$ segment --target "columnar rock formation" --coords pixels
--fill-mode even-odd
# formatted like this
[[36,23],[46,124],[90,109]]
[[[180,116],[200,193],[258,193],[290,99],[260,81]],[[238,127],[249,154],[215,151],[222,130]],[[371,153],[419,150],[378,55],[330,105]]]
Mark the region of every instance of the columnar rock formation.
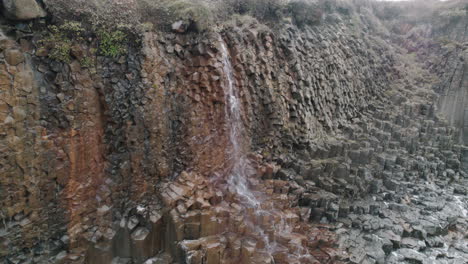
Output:
[[[45,23],[43,5],[33,1],[23,11],[18,5],[29,1],[4,1],[3,11],[10,20],[0,22],[8,29],[0,37],[0,258],[7,263],[321,263],[465,263],[467,259],[468,201],[467,193],[468,150],[466,146],[467,32],[468,19],[452,20],[448,30],[430,21],[396,22],[377,16],[380,5],[364,1],[351,1],[348,11],[332,6],[320,25],[299,27],[288,22],[272,29],[250,19],[235,18],[209,32],[171,32],[148,30],[140,35],[138,45],[129,45],[127,54],[115,57],[95,55],[99,44],[93,37],[70,46],[70,61],[54,60],[41,40]],[[230,180],[232,164],[229,155],[232,142],[232,121],[243,126],[241,154],[250,167],[243,174],[248,193],[260,203],[252,207]],[[241,109],[238,118],[229,118],[228,77]],[[459,7],[460,2],[450,1],[450,8]],[[232,73],[226,73],[227,59]]]

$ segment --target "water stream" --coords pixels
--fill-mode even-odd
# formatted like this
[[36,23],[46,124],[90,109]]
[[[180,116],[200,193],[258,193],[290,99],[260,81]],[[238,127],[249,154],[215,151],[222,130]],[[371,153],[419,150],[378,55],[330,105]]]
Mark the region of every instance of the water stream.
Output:
[[[266,251],[273,260],[273,253],[279,248],[275,238],[271,239],[267,233],[266,228],[271,229],[273,227],[275,234],[289,234],[293,233],[292,227],[288,225],[287,221],[282,217],[281,212],[275,212],[274,205],[265,206],[264,195],[251,188],[249,182],[249,177],[255,174],[255,170],[247,156],[244,142],[245,138],[245,131],[241,115],[242,111],[242,107],[235,81],[228,48],[222,38],[220,38],[220,51],[222,55],[222,61],[225,78],[225,83],[224,87],[225,91],[226,109],[226,120],[228,128],[229,144],[226,151],[230,166],[227,177],[228,188],[232,192],[241,200],[242,205],[250,211],[254,211],[250,214],[246,214],[245,221],[257,234],[263,242]],[[295,252],[289,252],[294,255],[299,256],[305,256],[309,255],[309,251],[300,245]],[[269,219],[279,219],[279,221],[272,221],[270,226],[262,227],[260,224],[264,218]]]
[[252,175],[254,172],[249,160],[244,153],[242,141],[244,132],[243,122],[241,116],[241,103],[235,88],[234,77],[228,51],[225,43],[221,38],[220,42],[223,66],[223,68],[225,75],[225,91],[226,109],[225,109],[229,135],[229,141],[230,147],[227,148],[228,153],[227,154],[231,168],[229,172],[228,184],[246,203],[249,207],[258,208],[260,204],[259,200],[255,196],[249,188],[247,179],[248,175]]
[[5,34],[1,28],[0,29],[0,40],[5,39],[7,38]]

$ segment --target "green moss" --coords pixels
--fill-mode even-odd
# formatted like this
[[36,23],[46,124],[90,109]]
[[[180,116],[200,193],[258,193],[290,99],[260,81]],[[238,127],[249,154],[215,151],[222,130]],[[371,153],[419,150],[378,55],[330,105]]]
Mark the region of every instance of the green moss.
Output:
[[70,52],[73,41],[82,41],[85,30],[79,22],[72,21],[68,21],[58,26],[54,25],[48,27],[49,30],[45,38],[43,38],[40,42],[45,48],[49,49],[49,57],[55,60],[67,63],[69,63],[71,60]]
[[49,57],[54,60],[61,61],[66,63],[70,63],[71,59],[70,53],[71,47],[71,41],[67,40],[63,40],[65,41],[56,42],[54,48],[50,50]]
[[92,68],[94,64],[94,60],[90,57],[83,57],[80,61],[81,66],[84,68]]
[[119,30],[109,31],[102,29],[98,31],[99,49],[99,53],[105,56],[112,57],[117,57],[123,55],[127,53],[127,34]]
[[81,37],[83,33],[85,30],[81,24],[80,22],[73,21],[69,21],[59,26],[59,29],[64,33],[69,35],[71,34]]

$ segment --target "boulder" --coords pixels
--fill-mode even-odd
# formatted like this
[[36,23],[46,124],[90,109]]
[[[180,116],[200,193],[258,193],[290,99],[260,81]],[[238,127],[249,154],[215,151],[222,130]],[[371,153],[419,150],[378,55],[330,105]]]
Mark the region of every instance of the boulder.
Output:
[[14,48],[16,46],[16,42],[14,40],[8,39],[1,39],[0,42],[0,52],[1,52],[7,49]]
[[14,49],[9,49],[5,51],[5,58],[8,64],[13,65],[11,66],[16,66],[24,61],[24,59],[25,59],[23,54],[20,50]]
[[38,18],[45,17],[47,14],[41,6],[34,0],[3,0],[4,14],[7,18],[14,20],[28,20]]

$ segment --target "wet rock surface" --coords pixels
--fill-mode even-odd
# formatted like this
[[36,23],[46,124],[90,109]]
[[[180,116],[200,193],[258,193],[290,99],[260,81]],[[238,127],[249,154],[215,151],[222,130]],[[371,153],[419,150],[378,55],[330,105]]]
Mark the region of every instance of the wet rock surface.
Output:
[[[8,263],[146,263],[376,263],[467,263],[468,150],[464,143],[464,100],[449,108],[456,98],[461,98],[466,84],[466,65],[459,58],[466,50],[462,44],[454,50],[432,43],[427,34],[408,33],[402,42],[388,33],[376,32],[368,20],[350,23],[343,17],[315,27],[298,28],[289,24],[275,32],[255,23],[229,25],[220,32],[198,34],[186,33],[184,24],[174,24],[172,29],[179,33],[147,32],[142,38],[141,47],[130,47],[127,55],[115,58],[96,56],[93,66],[83,66],[79,58],[97,48],[94,39],[75,50],[70,63],[54,61],[47,56],[47,50],[37,47],[39,35],[0,40],[0,261]],[[225,63],[226,55],[231,63],[233,80],[242,110],[239,119],[245,129],[241,143],[246,160],[253,165],[246,178],[249,194],[261,203],[254,209],[229,181],[229,126]],[[361,10],[363,18],[377,20],[371,12]],[[446,34],[462,42],[455,30]],[[220,50],[220,42],[226,42],[227,55]]]
[[[261,200],[261,207],[255,210],[244,206],[239,195],[233,190],[229,190],[229,185],[225,182],[215,184],[200,178],[194,183],[189,182],[198,177],[191,175],[191,177],[180,178],[179,182],[171,184],[163,194],[162,198],[166,206],[174,203],[179,204],[170,213],[177,236],[179,256],[179,262],[189,258],[194,263],[326,263],[336,260],[338,253],[332,248],[334,244],[334,236],[329,230],[330,226],[308,223],[310,210],[301,211],[297,208],[291,208],[291,205],[300,193],[300,186],[289,186],[288,182],[277,180],[268,180],[254,179],[263,175],[251,176],[252,189],[265,199]],[[190,188],[193,183],[197,188]]]

